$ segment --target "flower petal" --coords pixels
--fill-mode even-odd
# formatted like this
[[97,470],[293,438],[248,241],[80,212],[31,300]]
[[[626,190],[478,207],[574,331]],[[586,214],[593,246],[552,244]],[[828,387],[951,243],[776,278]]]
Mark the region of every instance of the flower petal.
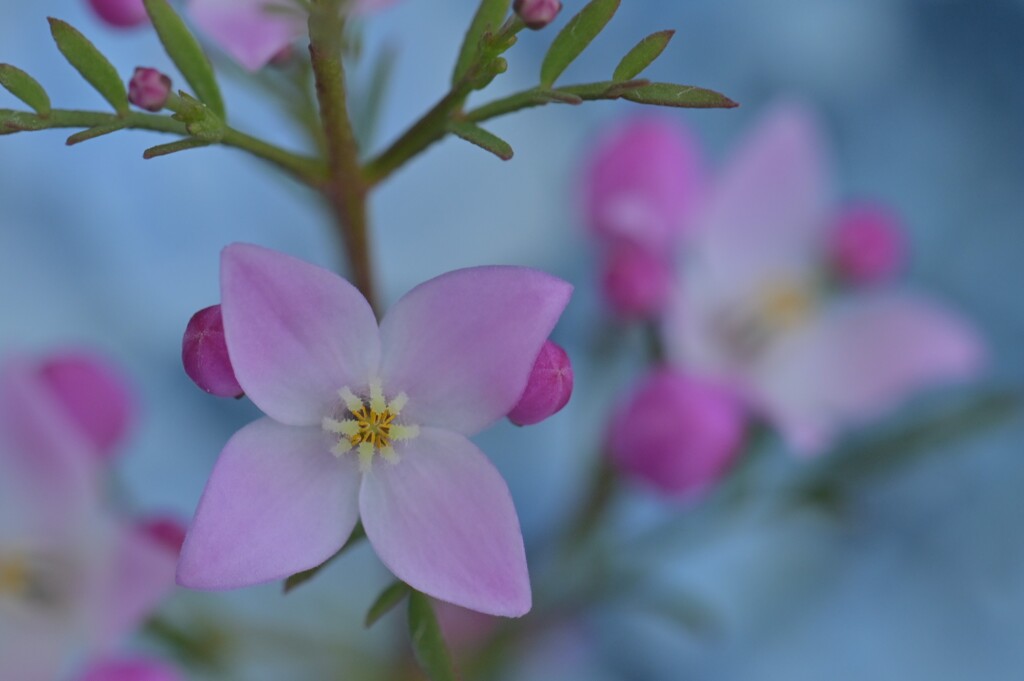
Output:
[[796,450],[809,455],[823,450],[842,427],[859,424],[892,409],[916,391],[941,382],[971,378],[981,370],[985,353],[981,340],[967,323],[930,302],[907,294],[878,294],[836,305],[802,330],[780,341],[762,365],[756,388],[763,407],[782,430]]
[[528,268],[493,266],[450,271],[415,288],[393,306],[381,324],[382,345],[381,377],[386,390],[406,393],[410,399],[402,417],[411,422],[442,427],[471,436],[507,414],[515,406],[524,391],[535,360],[569,300],[573,287],[559,278]]
[[418,590],[439,599],[487,614],[515,617],[528,613],[532,602],[522,535],[510,493],[500,474],[477,447],[461,435],[439,429],[426,428],[403,448],[397,464],[378,462],[364,478],[360,494],[360,507],[365,530],[379,557],[396,576]]
[[321,564],[341,547],[357,523],[359,475],[354,457],[335,458],[330,452],[330,443],[320,428],[293,428],[263,418],[241,429],[226,445],[212,473],[183,546],[178,571],[178,583],[186,587],[210,590],[229,589],[280,579]]
[[188,6],[190,14],[197,26],[235,60],[249,71],[256,71],[263,67],[277,54],[305,33],[306,27],[306,17],[297,10],[290,14],[274,11],[267,6],[280,6],[287,4],[268,0],[191,0]]
[[238,381],[256,405],[275,420],[290,425],[319,425],[322,417],[333,412],[339,403],[338,390],[344,386],[363,386],[376,369],[380,354],[380,342],[374,313],[365,299],[355,287],[333,273],[278,252],[248,244],[232,244],[223,251],[221,277],[223,318],[229,353]]
[[139,657],[112,657],[91,662],[83,674],[77,677],[77,681],[183,681],[184,677],[168,664],[159,660]]

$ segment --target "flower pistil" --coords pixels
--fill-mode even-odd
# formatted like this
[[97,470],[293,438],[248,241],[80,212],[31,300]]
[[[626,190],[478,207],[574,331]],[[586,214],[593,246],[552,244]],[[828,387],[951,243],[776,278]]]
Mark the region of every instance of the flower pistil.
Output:
[[365,398],[356,395],[347,385],[338,391],[348,416],[341,419],[326,416],[321,423],[324,431],[341,436],[331,451],[339,457],[355,449],[359,457],[360,468],[364,473],[370,470],[375,452],[389,463],[397,463],[398,457],[392,442],[414,439],[419,433],[419,427],[395,422],[408,401],[407,395],[402,391],[389,401],[385,397],[380,380],[372,380],[369,386],[369,396]]

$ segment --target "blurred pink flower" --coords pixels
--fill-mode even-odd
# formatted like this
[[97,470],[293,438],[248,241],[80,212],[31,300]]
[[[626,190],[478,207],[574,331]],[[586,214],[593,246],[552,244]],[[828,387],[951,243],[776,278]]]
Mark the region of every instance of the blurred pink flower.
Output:
[[905,235],[899,219],[892,211],[880,205],[860,203],[845,208],[840,214],[830,232],[826,246],[831,267],[842,281],[856,285],[869,285],[889,281],[904,266],[906,259]]
[[105,511],[99,500],[98,468],[93,443],[72,419],[34,363],[13,359],[0,366],[0,653],[5,677],[22,681],[51,681],[72,658],[109,649],[134,630],[173,587],[175,555]]
[[544,344],[534,364],[525,390],[516,406],[508,415],[510,421],[521,426],[531,425],[542,422],[565,407],[571,397],[574,379],[570,358],[563,348],[548,339]]
[[777,107],[757,128],[717,180],[695,224],[665,328],[666,346],[677,367],[725,382],[747,398],[751,405],[774,423],[798,452],[815,453],[825,449],[842,428],[864,422],[885,412],[917,390],[940,382],[973,377],[982,368],[984,346],[970,325],[926,298],[901,291],[877,291],[830,297],[823,284],[831,207],[828,179],[817,128],[810,114],[795,105]]
[[620,471],[668,494],[690,494],[710,486],[726,472],[740,450],[745,434],[746,414],[740,400],[719,385],[670,369],[658,369],[644,378],[613,416],[609,437],[611,460]]
[[148,16],[142,0],[89,0],[89,4],[102,21],[115,28],[130,28],[138,26],[148,21]]
[[368,538],[383,562],[400,579],[431,596],[491,615],[520,616],[529,610],[531,598],[522,537],[510,494],[498,471],[468,438],[508,414],[522,395],[535,360],[568,301],[572,288],[561,280],[533,270],[510,267],[479,267],[447,273],[414,289],[395,304],[379,326],[368,303],[352,285],[328,271],[258,246],[235,244],[223,251],[221,275],[222,305],[228,348],[237,378],[251,400],[268,416],[241,429],[227,444],[212,473],[185,542],[178,573],[179,584],[202,589],[227,589],[279,579],[321,564],[343,545],[361,516]]
[[184,681],[184,677],[173,668],[165,663],[157,660],[146,658],[109,658],[92,663],[76,681]]
[[646,247],[623,241],[607,249],[601,286],[604,297],[613,314],[625,320],[641,320],[659,316],[663,311],[671,295],[674,282],[674,264],[669,251],[654,251]]
[[[238,63],[249,71],[256,71],[264,67],[276,56],[307,32],[307,17],[298,4],[289,0],[188,0],[188,10],[196,25]],[[361,14],[382,9],[392,4],[396,0],[353,0],[352,13]]]

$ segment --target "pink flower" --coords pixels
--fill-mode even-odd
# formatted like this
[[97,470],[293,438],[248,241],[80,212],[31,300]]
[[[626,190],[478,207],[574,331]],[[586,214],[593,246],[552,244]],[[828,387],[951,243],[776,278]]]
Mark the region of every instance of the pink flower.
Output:
[[635,245],[627,241],[623,241],[607,249],[601,285],[604,298],[613,313],[620,318],[628,320],[641,320],[659,316],[663,311],[670,297],[674,283],[674,265],[670,253],[655,251],[647,247]]
[[905,265],[906,255],[905,237],[900,221],[892,212],[883,206],[863,203],[847,207],[839,216],[831,231],[827,245],[829,259],[833,270],[843,281],[856,285],[871,285],[889,280]]
[[89,0],[89,4],[98,16],[108,25],[118,28],[130,28],[138,26],[148,21],[148,16],[142,0]]
[[183,677],[174,669],[165,663],[156,660],[145,658],[109,658],[91,664],[85,672],[79,677],[77,681],[183,681]]
[[614,130],[603,140],[589,162],[584,181],[584,208],[586,223],[594,235],[615,245],[624,240],[657,252],[672,247],[689,227],[689,219],[702,193],[702,170],[698,145],[683,128],[667,119],[653,118],[637,118]]
[[659,369],[645,377],[613,417],[609,440],[612,461],[619,470],[646,483],[667,494],[690,494],[703,489],[717,481],[728,469],[741,449],[745,433],[746,413],[740,401],[722,386],[670,369]]
[[[189,0],[188,10],[196,25],[223,49],[232,58],[249,71],[256,71],[262,68],[292,43],[307,34],[307,17],[296,3],[285,0]],[[371,12],[389,6],[395,0],[353,0],[352,12],[358,14]]]
[[208,482],[183,548],[178,577],[181,585],[204,589],[228,589],[279,579],[324,563],[345,542],[360,516],[368,537],[382,561],[399,579],[436,598],[489,614],[518,617],[529,610],[531,597],[522,538],[509,490],[495,468],[468,438],[508,414],[524,392],[534,361],[568,301],[572,288],[561,280],[533,270],[509,267],[481,267],[447,273],[414,289],[395,304],[379,326],[369,305],[351,284],[327,271],[258,246],[235,244],[223,251],[221,277],[222,305],[228,348],[239,384],[267,417],[240,430],[225,447]]
[[15,359],[0,366],[0,654],[5,678],[27,681],[52,681],[77,652],[107,651],[138,626],[173,587],[175,556],[135,530],[131,525],[107,513],[99,501],[99,484],[92,443],[71,419],[33,363]]
[[571,396],[573,388],[573,371],[569,357],[563,348],[549,340],[544,344],[534,364],[525,390],[515,407],[508,415],[509,420],[520,426],[531,425],[542,422],[565,407]]
[[955,315],[923,297],[902,291],[873,291],[832,297],[822,284],[826,267],[823,254],[831,210],[826,171],[815,121],[804,109],[783,105],[764,120],[722,173],[695,223],[696,233],[688,249],[665,329],[668,351],[678,367],[730,384],[780,429],[795,449],[805,453],[821,452],[842,429],[875,418],[920,389],[944,381],[971,378],[980,370],[985,349],[973,329]]

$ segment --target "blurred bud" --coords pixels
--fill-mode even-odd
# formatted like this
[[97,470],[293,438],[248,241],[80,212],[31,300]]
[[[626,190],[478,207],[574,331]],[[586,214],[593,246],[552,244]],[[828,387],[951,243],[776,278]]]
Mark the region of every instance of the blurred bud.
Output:
[[144,6],[143,0],[89,0],[89,4],[102,21],[115,28],[130,28],[138,26],[148,21],[148,15]]
[[158,660],[143,658],[105,659],[90,665],[83,675],[79,676],[78,681],[183,681],[183,677],[171,667]]
[[637,118],[612,131],[600,144],[587,167],[583,191],[585,217],[589,228],[596,237],[618,241],[624,240],[657,251],[672,247],[689,225],[689,219],[702,192],[702,168],[698,145],[687,130],[674,121],[656,118]]
[[562,9],[562,2],[558,0],[515,0],[514,10],[528,28],[535,30],[543,29],[554,20]]
[[153,68],[137,67],[129,83],[129,101],[136,106],[145,110],[156,112],[160,111],[164,108],[171,93],[172,81],[168,76]]
[[573,372],[570,360],[564,349],[548,339],[543,346],[534,365],[526,388],[519,402],[508,415],[509,420],[516,425],[524,426],[539,423],[560,411],[570,399],[573,388]]
[[698,491],[715,483],[729,467],[739,452],[744,438],[746,415],[739,401],[722,387],[671,369],[660,369],[647,376],[614,416],[609,436],[611,461],[622,473],[639,479],[667,494],[685,494]]
[[190,319],[183,338],[182,359],[186,373],[200,388],[211,394],[222,397],[238,397],[245,393],[235,377],[228,353],[220,304],[199,311]]
[[830,236],[828,258],[833,269],[844,282],[860,285],[869,285],[890,279],[903,267],[906,257],[905,236],[899,219],[890,211],[882,206],[866,204],[849,207],[839,218]]
[[292,64],[296,58],[296,51],[293,45],[289,44],[279,50],[269,61],[269,65],[278,68],[284,68]]
[[602,292],[613,313],[622,318],[634,320],[657,316],[664,308],[669,298],[674,281],[671,265],[662,255],[645,248],[623,243],[611,250],[606,259],[602,280]]
[[443,601],[432,599],[436,616],[447,644],[456,652],[470,651],[485,642],[494,633],[501,621],[498,617],[493,616],[466,609]]
[[183,523],[174,518],[163,516],[159,516],[141,520],[138,525],[138,530],[156,544],[166,549],[175,555],[179,555],[184,541],[187,529]]
[[104,459],[109,458],[127,433],[135,414],[134,398],[126,380],[111,364],[96,356],[85,352],[74,352],[66,354],[52,356],[40,366],[40,376],[49,389],[54,399],[63,409],[66,414]]

